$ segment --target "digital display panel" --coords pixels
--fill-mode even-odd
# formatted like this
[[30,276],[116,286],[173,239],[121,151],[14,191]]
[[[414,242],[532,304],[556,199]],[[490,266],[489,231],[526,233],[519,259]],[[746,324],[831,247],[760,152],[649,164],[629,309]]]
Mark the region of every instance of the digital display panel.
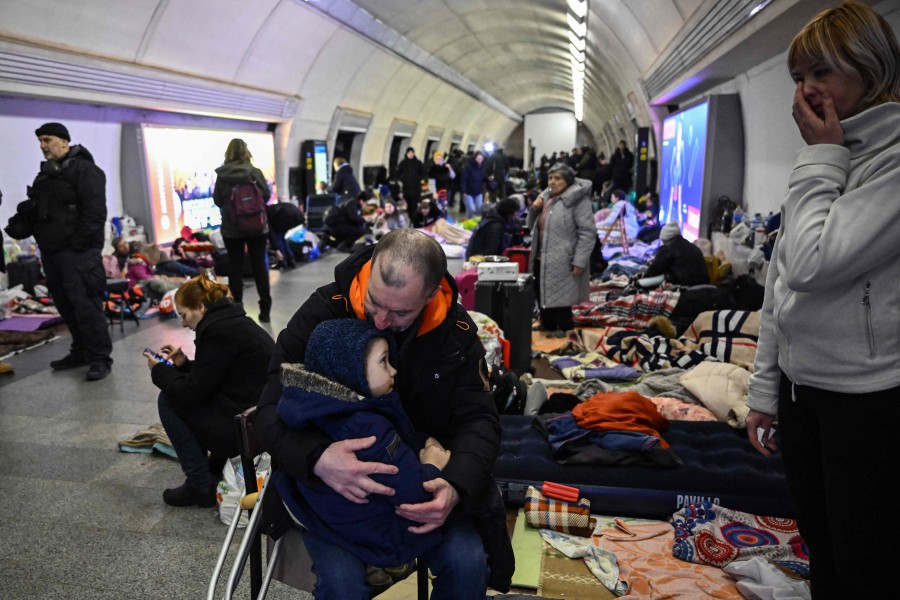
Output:
[[160,127],[147,125],[142,128],[155,234],[155,243],[173,242],[180,234],[181,229],[185,224],[195,230],[220,226],[221,214],[212,197],[216,178],[215,169],[223,164],[226,147],[233,138],[241,138],[246,142],[254,165],[262,171],[275,199],[275,171],[274,140],[271,133],[258,132]]
[[660,208],[659,223],[664,224],[673,220],[678,222],[683,236],[689,241],[695,241],[700,235],[700,229],[704,172],[706,149],[709,105],[707,101],[665,118],[663,122],[662,145],[660,167]]

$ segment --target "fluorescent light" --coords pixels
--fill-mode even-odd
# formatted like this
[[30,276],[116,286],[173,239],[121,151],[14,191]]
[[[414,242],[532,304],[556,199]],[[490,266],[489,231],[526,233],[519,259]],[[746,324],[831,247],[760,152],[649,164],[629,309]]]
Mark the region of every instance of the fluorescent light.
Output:
[[570,44],[569,46],[569,50],[572,56],[577,62],[581,63],[585,63],[585,52],[577,50],[574,45]]
[[751,10],[748,16],[753,17],[771,3],[772,0],[763,0]]
[[578,17],[579,19],[583,19],[587,12],[587,0],[568,0],[567,4],[572,13]]
[[586,40],[587,28],[586,18],[588,11],[588,0],[567,0],[568,9],[567,20],[570,30],[568,35],[569,39],[569,51],[571,55],[573,102],[574,116],[578,122],[583,122],[583,99],[585,87]]
[[567,20],[570,28],[577,36],[581,38],[585,38],[587,33],[586,24],[584,21],[580,21],[571,15],[572,14],[567,13]]
[[579,51],[584,51],[586,46],[586,42],[584,38],[576,36],[574,32],[569,31],[569,37],[570,43],[574,45]]

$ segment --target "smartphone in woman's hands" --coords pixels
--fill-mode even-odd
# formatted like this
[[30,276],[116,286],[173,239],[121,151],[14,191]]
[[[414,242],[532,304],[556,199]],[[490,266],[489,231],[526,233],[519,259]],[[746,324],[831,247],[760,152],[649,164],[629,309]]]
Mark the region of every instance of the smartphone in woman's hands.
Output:
[[174,366],[174,363],[166,357],[148,347],[149,348],[145,348],[143,354],[170,366]]

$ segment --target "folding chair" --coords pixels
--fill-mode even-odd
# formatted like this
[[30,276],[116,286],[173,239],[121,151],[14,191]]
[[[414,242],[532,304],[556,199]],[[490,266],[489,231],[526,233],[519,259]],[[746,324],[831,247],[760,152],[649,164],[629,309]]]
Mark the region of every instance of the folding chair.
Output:
[[620,240],[623,250],[623,254],[629,255],[628,240],[624,218],[625,208],[623,207],[621,211],[611,223],[605,228],[606,232],[601,242],[601,245],[605,245],[607,240],[614,231],[618,232]]
[[[256,600],[264,599],[272,579],[278,579],[289,585],[294,583],[281,576],[291,571],[297,571],[292,564],[290,569],[278,563],[284,549],[294,545],[298,552],[306,552],[302,540],[285,534],[272,544],[270,548],[266,573],[262,573],[262,535],[260,529],[262,524],[263,502],[272,478],[268,476],[259,490],[254,459],[263,451],[252,427],[257,407],[252,407],[234,417],[245,483],[246,492],[238,506],[214,568],[207,594],[207,600],[214,600],[216,586],[220,578],[228,552],[235,535],[243,511],[249,511],[250,515],[246,530],[234,560],[223,598],[231,600],[243,574],[248,558],[250,562],[250,597]],[[417,559],[417,600],[428,600],[428,570],[424,560]],[[303,586],[311,591],[315,576],[303,577]],[[286,554],[286,561],[291,557]]]
[[128,305],[124,296],[129,287],[129,279],[107,279],[107,283],[104,292],[104,308],[109,320],[109,325],[114,325],[118,320],[120,331],[124,333],[124,319],[128,317],[134,320],[139,327],[140,321]]
[[238,585],[249,557],[250,563],[250,578],[251,598],[264,598],[280,554],[282,538],[276,542],[269,555],[269,565],[264,579],[262,575],[262,557],[260,527],[262,515],[262,504],[269,482],[269,477],[264,481],[262,489],[258,488],[256,471],[254,460],[262,451],[253,429],[253,420],[256,410],[255,406],[235,416],[236,431],[245,483],[245,493],[236,510],[221,551],[216,562],[208,590],[207,600],[213,600],[215,596],[215,589],[221,574],[227,554],[239,525],[243,510],[249,511],[250,515],[245,534],[237,552],[226,586],[224,598],[230,600]]

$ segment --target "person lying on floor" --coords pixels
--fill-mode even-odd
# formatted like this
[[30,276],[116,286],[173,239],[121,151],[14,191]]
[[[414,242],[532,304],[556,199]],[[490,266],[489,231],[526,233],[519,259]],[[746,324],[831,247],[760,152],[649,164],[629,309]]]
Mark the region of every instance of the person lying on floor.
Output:
[[283,363],[281,373],[283,389],[277,412],[288,426],[301,430],[312,423],[335,441],[376,436],[376,444],[356,452],[358,460],[379,462],[398,466],[399,472],[393,475],[379,475],[372,478],[396,490],[393,495],[373,495],[366,504],[353,503],[328,486],[306,484],[292,477],[284,470],[276,470],[273,480],[292,518],[313,533],[343,548],[374,567],[387,567],[405,564],[436,545],[443,538],[439,529],[422,535],[407,530],[420,524],[395,514],[399,504],[425,502],[432,498],[422,484],[438,477],[451,456],[436,439],[416,433],[394,387],[396,352],[393,339],[367,321],[358,319],[336,319],[320,323],[313,331],[308,344],[303,364]]

